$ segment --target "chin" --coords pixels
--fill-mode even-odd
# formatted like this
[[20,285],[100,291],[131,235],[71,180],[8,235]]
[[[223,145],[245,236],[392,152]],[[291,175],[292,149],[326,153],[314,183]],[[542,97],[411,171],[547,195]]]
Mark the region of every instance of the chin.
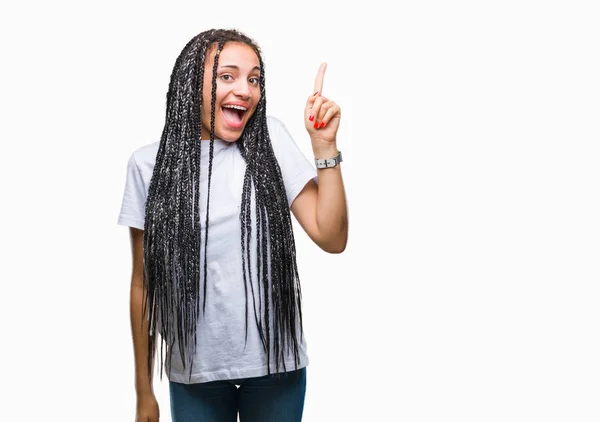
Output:
[[224,124],[224,128],[219,131],[215,133],[215,136],[224,141],[229,142],[234,142],[240,139],[246,126],[246,124],[242,127],[238,129],[233,129],[229,128]]

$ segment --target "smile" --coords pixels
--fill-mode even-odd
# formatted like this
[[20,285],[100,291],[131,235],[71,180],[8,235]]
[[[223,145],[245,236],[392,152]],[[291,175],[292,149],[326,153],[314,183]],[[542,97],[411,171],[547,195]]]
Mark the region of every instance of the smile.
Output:
[[223,114],[225,123],[229,126],[234,129],[241,129],[244,125],[244,118],[247,112],[247,107],[241,105],[231,104],[227,104],[220,107]]

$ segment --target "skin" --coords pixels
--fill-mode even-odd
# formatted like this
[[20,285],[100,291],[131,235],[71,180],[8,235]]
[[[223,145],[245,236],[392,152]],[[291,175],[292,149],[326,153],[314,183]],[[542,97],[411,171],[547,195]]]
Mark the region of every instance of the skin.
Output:
[[[311,239],[323,250],[330,253],[340,253],[344,251],[347,243],[348,233],[348,226],[347,205],[340,165],[332,168],[317,169],[319,185],[310,180],[292,203],[291,210],[296,219]],[[337,134],[341,117],[340,107],[335,103],[322,95],[326,63],[322,63],[319,69],[315,81],[313,94],[307,99],[304,112],[305,127],[310,137],[314,155],[316,159],[331,158],[337,155]]]
[[132,270],[130,293],[130,317],[134,350],[135,374],[136,406],[136,422],[159,422],[159,407],[152,388],[152,376],[148,373],[147,364],[148,333],[147,312],[142,319],[143,301],[145,291],[143,283],[143,231],[136,228],[130,227],[130,233],[133,265]]
[[[215,137],[230,142],[238,140],[249,118],[256,109],[260,96],[260,88],[255,78],[260,77],[260,72],[254,68],[260,65],[258,59],[252,48],[240,43],[226,43],[220,55],[217,73],[217,92],[215,120]],[[319,185],[310,180],[292,204],[291,211],[307,235],[323,250],[330,253],[342,253],[347,245],[348,229],[347,205],[340,165],[333,168],[317,169]],[[136,422],[159,422],[159,407],[152,388],[152,378],[147,369],[147,348],[148,340],[147,315],[142,318],[144,290],[143,281],[143,231],[135,228],[130,228],[132,255],[133,261],[131,283],[130,312],[134,349],[137,402]],[[310,138],[315,158],[331,158],[338,154],[337,135],[341,117],[340,106],[322,95],[326,64],[322,63],[318,71],[313,89],[314,94],[307,98],[304,113],[305,126]],[[242,128],[233,128],[228,125],[220,108],[223,104],[232,101],[245,102],[249,108],[245,114]],[[203,104],[211,105],[211,83],[215,52],[214,47],[207,56],[203,85]],[[202,139],[210,139],[210,106],[205,106],[202,115]],[[229,64],[238,68],[223,67]]]
[[[217,83],[215,117],[215,137],[230,142],[234,142],[240,138],[249,119],[256,109],[260,98],[260,62],[254,50],[247,45],[235,42],[229,42],[224,45],[219,57],[219,66],[217,70]],[[201,140],[210,140],[212,81],[214,61],[216,53],[216,47],[214,46],[209,50],[205,63],[203,90],[202,130]],[[249,107],[244,115],[241,128],[233,128],[228,124],[220,106],[230,102],[243,103]]]

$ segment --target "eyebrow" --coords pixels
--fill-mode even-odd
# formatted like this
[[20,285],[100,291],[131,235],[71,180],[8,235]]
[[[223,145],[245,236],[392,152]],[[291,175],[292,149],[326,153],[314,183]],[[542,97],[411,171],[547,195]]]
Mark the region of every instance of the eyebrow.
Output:
[[[219,67],[224,68],[231,68],[235,69],[239,71],[241,69],[236,65],[224,65]],[[256,70],[260,72],[260,68],[259,66],[255,66],[252,70],[252,71]]]

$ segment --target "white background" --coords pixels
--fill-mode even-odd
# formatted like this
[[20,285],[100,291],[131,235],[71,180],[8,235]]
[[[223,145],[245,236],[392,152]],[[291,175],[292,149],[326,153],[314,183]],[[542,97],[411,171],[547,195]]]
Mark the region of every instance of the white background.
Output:
[[[264,51],[269,113],[283,121],[309,159],[313,153],[301,117],[320,62],[328,62],[323,93],[340,104],[343,114],[338,143],[344,154],[343,173],[349,203],[350,237],[346,252],[333,256],[319,250],[296,225],[297,244],[310,361],[304,421],[486,421],[598,421],[600,417],[599,195],[600,16],[592,1],[520,1],[420,1],[393,3],[295,2],[222,1],[214,2],[21,2],[2,7],[0,22],[2,61],[0,82],[2,218],[0,421],[134,421],[135,410],[133,359],[129,321],[130,248],[128,230],[116,224],[122,198],[127,160],[134,149],[160,139],[170,72],[181,49],[195,34],[213,27],[238,28],[256,40]],[[162,421],[169,421],[168,381],[155,380]]]

